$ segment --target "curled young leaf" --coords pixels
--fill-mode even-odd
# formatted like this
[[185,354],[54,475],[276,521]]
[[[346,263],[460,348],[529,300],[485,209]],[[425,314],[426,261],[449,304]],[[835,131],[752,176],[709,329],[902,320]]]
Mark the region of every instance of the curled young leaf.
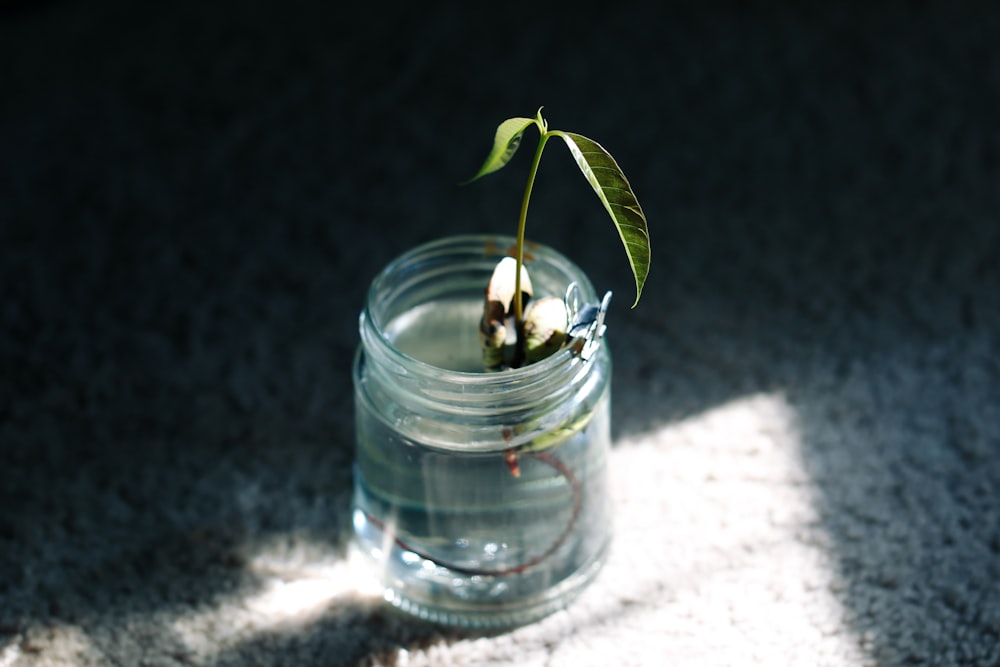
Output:
[[516,152],[520,144],[523,133],[529,126],[536,123],[535,119],[516,117],[503,121],[497,129],[494,140],[494,144],[484,163],[476,174],[465,183],[470,183],[490,173],[497,171],[507,164]]
[[612,156],[599,144],[579,134],[552,130],[551,134],[560,136],[566,144],[583,174],[612,218],[624,245],[636,284],[636,297],[633,306],[638,303],[649,270],[650,258],[650,248],[648,228],[645,216],[624,174]]

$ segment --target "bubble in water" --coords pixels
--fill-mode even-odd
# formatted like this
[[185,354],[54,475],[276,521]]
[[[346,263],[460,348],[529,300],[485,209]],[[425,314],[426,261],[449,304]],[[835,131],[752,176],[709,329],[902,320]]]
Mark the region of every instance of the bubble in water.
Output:
[[489,589],[489,595],[492,597],[496,597],[500,596],[508,590],[508,584],[503,581],[498,581]]

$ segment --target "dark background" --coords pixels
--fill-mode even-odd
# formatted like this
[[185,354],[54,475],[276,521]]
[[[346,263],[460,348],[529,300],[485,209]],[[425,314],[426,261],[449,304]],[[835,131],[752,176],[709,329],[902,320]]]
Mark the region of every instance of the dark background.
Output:
[[[616,233],[561,146],[549,146],[535,190],[527,234],[568,254],[590,274],[598,290],[615,289],[609,333],[615,363],[615,437],[644,432],[754,390],[784,390],[805,424],[804,445],[858,632],[874,628],[873,660],[974,664],[1000,659],[1000,436],[1000,187],[1000,12],[990,3],[698,3],[695,9],[620,2],[601,9],[492,5],[473,10],[433,4],[266,2],[160,3],[61,1],[0,8],[0,635],[44,646],[37,629],[55,621],[77,624],[112,658],[148,640],[166,665],[176,642],[130,620],[163,609],[192,609],[235,588],[259,585],[240,565],[256,543],[279,536],[306,536],[343,551],[349,493],[352,428],[350,366],[366,283],[387,260],[420,242],[464,231],[514,233],[529,150],[489,179],[459,187],[486,155],[497,123],[544,108],[551,127],[579,132],[604,144],[628,175],[649,220],[654,260],[643,301],[631,312],[632,281]],[[383,612],[360,605],[290,643],[321,651],[327,641],[346,642],[345,660],[360,660],[443,637],[437,630],[404,624],[365,634]],[[291,644],[243,649],[277,665]]]

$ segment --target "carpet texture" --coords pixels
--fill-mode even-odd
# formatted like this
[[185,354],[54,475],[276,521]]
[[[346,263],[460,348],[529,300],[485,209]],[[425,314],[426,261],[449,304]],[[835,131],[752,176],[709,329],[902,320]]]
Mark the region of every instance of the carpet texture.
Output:
[[[990,3],[913,2],[814,8],[710,2],[686,11],[618,2],[603,15],[547,7],[515,16],[498,6],[483,19],[443,5],[339,7],[338,3],[143,3],[67,0],[0,9],[0,568],[0,666],[71,665],[999,665],[1000,659],[1000,36],[1000,12]],[[614,359],[612,480],[616,539],[607,567],[575,604],[537,624],[494,636],[472,637],[409,620],[384,607],[348,550],[353,426],[350,366],[367,282],[388,260],[418,243],[459,232],[513,233],[528,156],[473,186],[456,185],[476,170],[501,119],[532,114],[541,105],[552,127],[589,135],[608,148],[628,175],[650,222],[654,261],[642,302],[630,311],[631,275],[613,228],[560,145],[547,149],[529,217],[528,235],[573,257],[600,290],[615,290],[607,331]]]

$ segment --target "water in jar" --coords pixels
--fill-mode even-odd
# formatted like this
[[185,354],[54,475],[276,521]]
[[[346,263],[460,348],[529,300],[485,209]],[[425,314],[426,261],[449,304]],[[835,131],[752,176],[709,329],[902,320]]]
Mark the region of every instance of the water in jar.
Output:
[[[417,439],[405,439],[383,418],[360,406],[357,415],[356,485],[353,517],[358,544],[373,560],[393,602],[427,619],[461,625],[502,625],[523,622],[548,612],[595,571],[606,547],[609,519],[605,505],[605,455],[610,435],[607,395],[591,397],[593,404],[580,404],[565,425],[566,439],[551,447],[521,453],[513,466],[502,451],[466,452],[428,447]],[[474,371],[482,369],[476,324],[482,300],[448,300],[418,307],[396,318],[386,329],[395,346],[414,358],[451,370]]]

